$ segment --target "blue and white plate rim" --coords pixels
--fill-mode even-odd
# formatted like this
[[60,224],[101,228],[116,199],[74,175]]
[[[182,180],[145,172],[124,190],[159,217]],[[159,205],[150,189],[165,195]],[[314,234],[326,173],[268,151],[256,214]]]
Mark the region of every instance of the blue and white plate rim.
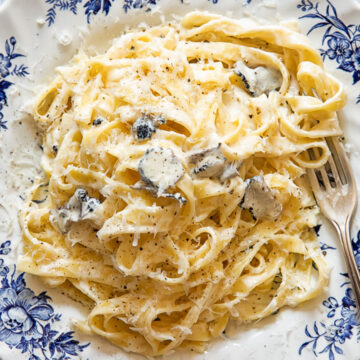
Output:
[[[166,13],[173,12],[180,14],[195,8],[237,16],[241,11],[248,17],[265,9],[266,16],[279,13],[282,18],[298,18],[301,30],[309,35],[323,57],[327,67],[341,79],[348,89],[349,101],[344,111],[346,137],[353,167],[357,178],[360,173],[359,159],[360,145],[355,141],[360,132],[360,120],[355,119],[360,107],[360,21],[356,22],[360,9],[358,2],[350,0],[345,4],[340,0],[293,0],[285,2],[274,0],[94,0],[29,0],[26,5],[19,0],[0,0],[0,30],[0,132],[2,147],[2,158],[11,160],[11,152],[4,151],[4,147],[11,149],[15,143],[23,141],[19,136],[24,112],[18,110],[31,92],[28,87],[35,88],[46,79],[52,68],[70,58],[74,53],[81,37],[94,37],[100,28],[115,23],[132,24],[162,10]],[[0,357],[19,359],[92,359],[100,355],[105,359],[139,358],[135,355],[129,355],[98,339],[72,331],[68,314],[74,306],[79,313],[85,314],[77,305],[71,304],[55,290],[45,289],[37,280],[16,271],[16,256],[20,237],[15,225],[9,230],[6,226],[9,222],[15,224],[17,211],[21,204],[23,193],[19,192],[12,206],[4,205],[12,196],[1,194],[0,202],[0,229]],[[330,262],[334,264],[329,290],[318,299],[296,310],[286,309],[272,319],[238,331],[234,338],[215,341],[205,355],[175,354],[172,358],[183,358],[187,357],[213,359],[223,358],[236,359],[241,348],[242,356],[256,359],[265,355],[272,359],[281,356],[303,359],[359,359],[360,324],[354,316],[355,303],[335,236],[328,224],[321,229],[320,236],[321,245]],[[360,267],[360,220],[357,212],[352,230],[354,250]],[[5,172],[11,168],[6,164],[1,167],[0,188],[5,189],[12,176]],[[291,328],[278,324],[293,316],[294,312],[302,315],[294,318],[296,326]],[[279,332],[282,343],[270,336],[274,329]],[[38,69],[38,57],[43,57],[43,72]],[[54,59],[46,59],[47,53],[54,53]],[[283,337],[283,331],[287,333],[288,338]],[[254,343],[246,347],[244,342]],[[283,345],[283,350],[279,351],[279,345]]]

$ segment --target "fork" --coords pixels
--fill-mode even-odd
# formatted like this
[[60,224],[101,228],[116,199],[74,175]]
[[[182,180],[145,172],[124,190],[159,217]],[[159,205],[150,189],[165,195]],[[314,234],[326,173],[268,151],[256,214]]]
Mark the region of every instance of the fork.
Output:
[[[360,275],[355,258],[351,243],[350,232],[350,227],[351,219],[355,209],[357,201],[357,197],[355,180],[349,162],[342,145],[339,141],[338,137],[330,137],[326,138],[331,154],[327,163],[321,167],[317,169],[308,168],[307,171],[310,183],[317,202],[322,212],[333,224],[339,236],[345,256],[348,273],[354,293],[358,312],[360,311]],[[311,159],[316,158],[316,150],[309,150],[308,153]]]

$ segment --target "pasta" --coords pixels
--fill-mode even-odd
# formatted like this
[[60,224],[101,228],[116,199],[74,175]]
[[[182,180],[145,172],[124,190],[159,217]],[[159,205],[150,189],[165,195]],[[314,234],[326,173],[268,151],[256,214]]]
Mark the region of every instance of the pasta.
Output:
[[[328,282],[328,268],[313,229],[318,223],[318,210],[306,178],[306,169],[324,165],[330,153],[324,137],[341,135],[335,112],[346,104],[342,84],[325,71],[319,54],[291,23],[274,26],[260,26],[249,20],[237,20],[201,12],[186,14],[181,23],[171,23],[127,32],[115,40],[112,47],[104,54],[92,56],[80,51],[70,64],[57,69],[57,77],[36,100],[34,118],[43,132],[43,178],[31,189],[26,208],[21,211],[24,246],[18,264],[20,270],[39,276],[49,285],[60,287],[90,307],[88,319],[74,322],[82,331],[98,334],[126,350],[152,356],[164,354],[178,347],[203,351],[209,340],[220,335],[226,328],[229,319],[248,321],[264,318],[286,305],[294,306],[316,296]],[[318,155],[310,160],[307,149]]]

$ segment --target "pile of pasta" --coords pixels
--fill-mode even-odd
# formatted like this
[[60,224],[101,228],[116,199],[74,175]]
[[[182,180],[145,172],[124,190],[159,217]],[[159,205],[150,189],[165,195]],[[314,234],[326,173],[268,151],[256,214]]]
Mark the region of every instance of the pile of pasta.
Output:
[[[20,217],[23,233],[23,252],[18,261],[19,270],[39,276],[50,286],[58,286],[89,307],[88,319],[76,321],[76,326],[85,332],[97,334],[126,350],[151,356],[164,354],[178,347],[203,351],[209,340],[222,334],[231,318],[243,322],[264,318],[286,305],[294,306],[316,296],[328,282],[328,269],[313,228],[318,224],[319,211],[308,185],[306,169],[321,166],[327,161],[329,151],[324,137],[342,134],[335,112],[346,104],[342,84],[325,71],[319,54],[293,24],[262,26],[245,19],[237,20],[201,12],[191,12],[179,22],[129,31],[114,40],[112,47],[104,54],[89,56],[83,51],[78,53],[69,65],[57,68],[57,76],[39,97],[34,108],[34,118],[43,132],[43,178],[33,187]],[[134,185],[141,179],[138,169],[140,160],[149,148],[171,149],[184,168],[184,174],[169,191],[180,194],[184,202],[168,197],[162,197]],[[247,179],[261,176],[283,208],[278,219],[259,219],[241,205]],[[198,177],[191,172],[187,158],[198,151],[219,145],[223,155],[236,169],[236,174],[222,181],[215,177]],[[67,231],[62,231],[50,220],[54,211],[65,207],[78,188],[99,202],[95,217],[73,221]],[[233,70],[238,60],[253,69],[259,66],[275,68],[281,75],[281,87],[257,96],[248,92],[246,81]],[[140,142],[132,134],[132,125],[143,114],[153,114],[166,119],[149,139]],[[306,152],[310,149],[319,155],[311,160]]]

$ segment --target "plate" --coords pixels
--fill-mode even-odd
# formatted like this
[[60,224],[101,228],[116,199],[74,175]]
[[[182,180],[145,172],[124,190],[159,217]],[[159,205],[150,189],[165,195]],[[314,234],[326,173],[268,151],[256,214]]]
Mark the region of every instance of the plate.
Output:
[[[125,26],[138,24],[144,21],[154,25],[164,18],[172,18],[172,14],[180,16],[194,9],[199,9],[236,17],[256,17],[261,23],[298,19],[302,32],[309,35],[314,46],[319,49],[328,69],[346,85],[349,100],[342,117],[347,149],[356,177],[360,176],[360,118],[360,4],[354,0],[290,0],[286,1],[266,0],[20,0],[0,0],[0,150],[1,156],[0,173],[0,316],[0,358],[5,359],[33,360],[68,359],[143,359],[143,357],[127,353],[98,337],[72,331],[71,318],[85,318],[87,310],[56,290],[47,288],[36,278],[16,271],[16,259],[20,248],[21,236],[16,216],[23,205],[25,192],[39,172],[38,159],[41,154],[40,141],[30,115],[31,101],[43,83],[51,79],[55,67],[70,60],[81,44],[94,51],[102,51],[108,47],[112,38],[119,35]],[[294,309],[284,308],[278,314],[248,325],[231,324],[226,336],[211,342],[206,353],[200,354],[178,351],[166,357],[170,359],[263,359],[336,359],[359,360],[360,324],[354,316],[355,304],[336,235],[328,222],[324,219],[319,233],[321,246],[332,269],[330,285],[319,297]],[[355,216],[352,229],[353,245],[360,268],[360,211]]]

